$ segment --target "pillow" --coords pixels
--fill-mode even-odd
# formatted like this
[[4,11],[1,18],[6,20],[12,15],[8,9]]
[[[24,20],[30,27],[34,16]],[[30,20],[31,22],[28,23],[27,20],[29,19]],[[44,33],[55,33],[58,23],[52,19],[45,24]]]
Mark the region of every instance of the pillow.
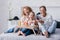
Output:
[[57,28],[60,28],[60,22],[58,20],[57,23]]

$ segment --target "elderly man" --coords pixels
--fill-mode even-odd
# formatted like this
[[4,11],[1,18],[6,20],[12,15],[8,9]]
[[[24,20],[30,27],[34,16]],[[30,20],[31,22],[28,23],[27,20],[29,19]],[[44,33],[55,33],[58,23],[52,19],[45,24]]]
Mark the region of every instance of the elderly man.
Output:
[[47,13],[46,12],[46,7],[45,6],[41,6],[39,9],[40,11],[41,12],[37,14],[37,19],[40,29],[41,30],[43,35],[47,37],[49,37],[49,34],[54,33],[56,28],[56,21],[53,20],[52,16]]

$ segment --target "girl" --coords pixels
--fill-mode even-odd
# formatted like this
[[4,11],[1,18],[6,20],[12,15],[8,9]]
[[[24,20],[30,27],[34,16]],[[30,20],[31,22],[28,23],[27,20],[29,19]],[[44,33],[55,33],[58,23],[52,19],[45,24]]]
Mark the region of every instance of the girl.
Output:
[[32,31],[36,30],[34,31],[39,34],[40,33],[38,24],[35,17],[35,13],[34,12],[30,12],[29,17],[28,25],[34,30]]

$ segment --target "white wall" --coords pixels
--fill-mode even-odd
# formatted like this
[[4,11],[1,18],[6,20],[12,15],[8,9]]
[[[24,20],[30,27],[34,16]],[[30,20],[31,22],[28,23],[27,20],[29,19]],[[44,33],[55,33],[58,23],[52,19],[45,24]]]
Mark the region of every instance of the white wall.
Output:
[[4,31],[5,31],[6,27],[7,29],[9,16],[9,11],[11,11],[10,16],[13,16],[9,18],[12,18],[16,15],[20,17],[21,15],[21,10],[22,6],[27,6],[27,5],[31,7],[32,7],[32,8],[36,14],[39,10],[38,7],[42,5],[48,6],[47,7],[47,12],[51,14],[55,20],[56,20],[60,21],[60,0],[0,0],[0,31],[1,29],[0,33]]
[[34,6],[38,6],[42,5],[51,6],[60,6],[60,0],[19,0],[19,1],[23,7],[25,5]]
[[7,20],[8,21],[9,14],[8,13],[8,0],[0,0],[0,33],[4,31],[6,30],[4,29],[6,29],[8,25],[6,24],[8,24]]
[[27,5],[31,7],[32,7],[32,8],[35,12],[36,13],[40,10],[38,9],[41,5],[45,5],[47,8],[47,12],[51,14],[53,17],[55,19],[59,21],[60,21],[60,17],[59,19],[60,15],[59,17],[60,10],[59,12],[60,8],[60,0],[11,0],[8,2],[12,4],[10,5],[11,7],[9,8],[13,9],[11,12],[12,16],[11,14],[12,18],[11,16],[12,19],[15,15],[19,15],[20,18],[21,14],[21,9],[23,6],[27,6]]

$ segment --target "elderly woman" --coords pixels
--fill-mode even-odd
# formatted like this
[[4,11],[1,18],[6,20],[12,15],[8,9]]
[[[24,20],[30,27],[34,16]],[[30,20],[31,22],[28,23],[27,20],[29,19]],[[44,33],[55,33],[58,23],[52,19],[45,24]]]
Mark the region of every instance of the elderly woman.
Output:
[[23,7],[22,13],[23,11],[22,16],[20,20],[21,24],[20,28],[21,27],[24,27],[22,28],[18,31],[18,35],[20,35],[20,34],[24,36],[26,36],[32,34],[34,32],[30,29],[29,28],[28,22],[29,18],[29,15],[31,11],[32,13],[32,9],[28,6],[24,6],[26,7]]
[[[21,25],[19,26],[14,27],[7,30],[5,33],[11,33],[15,31],[16,33],[17,31],[19,36],[20,34],[26,36],[32,34],[34,32],[30,29],[28,29],[28,24],[27,26],[28,22],[29,17],[28,19],[30,12],[32,12],[32,9],[28,6],[24,6],[22,9],[22,16],[20,20]],[[21,28],[19,27],[24,27],[22,28]],[[23,28],[25,27],[27,28]]]

